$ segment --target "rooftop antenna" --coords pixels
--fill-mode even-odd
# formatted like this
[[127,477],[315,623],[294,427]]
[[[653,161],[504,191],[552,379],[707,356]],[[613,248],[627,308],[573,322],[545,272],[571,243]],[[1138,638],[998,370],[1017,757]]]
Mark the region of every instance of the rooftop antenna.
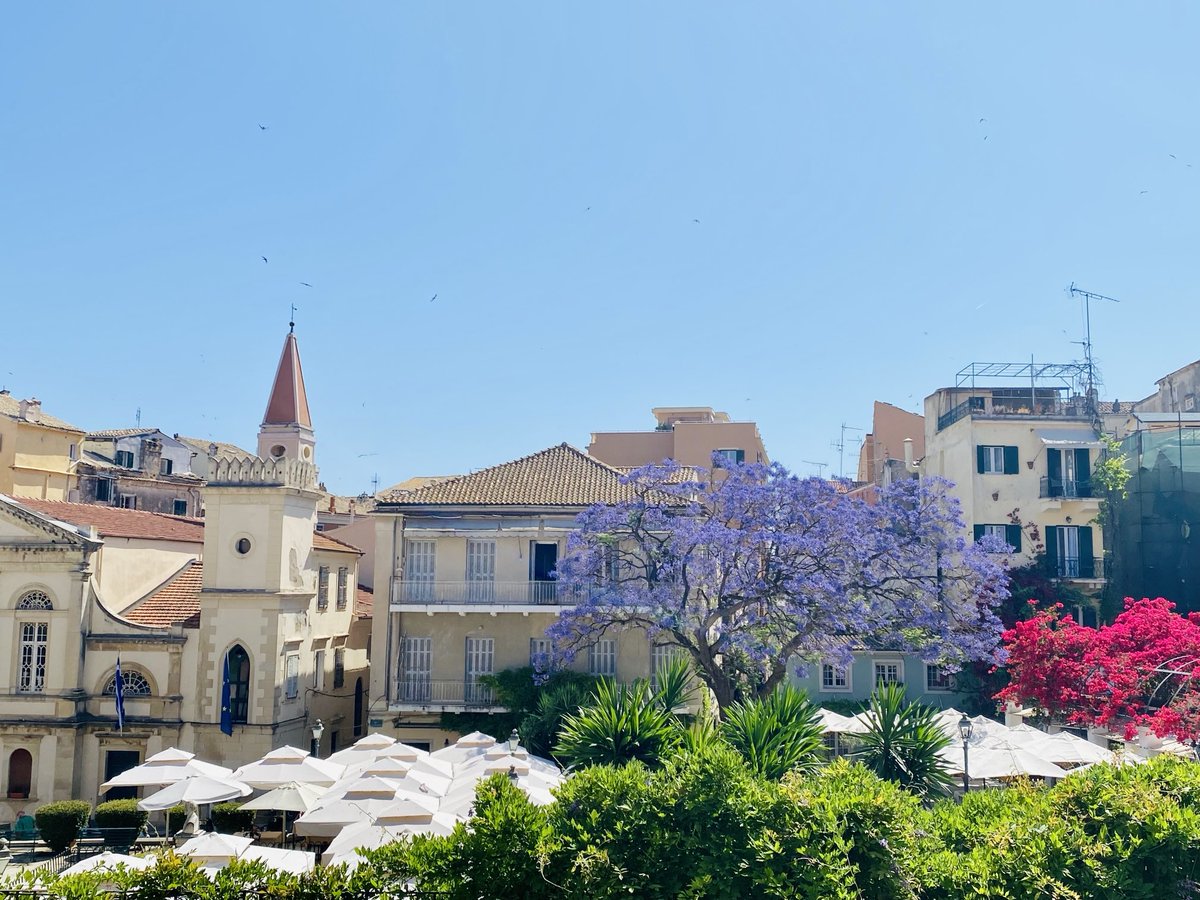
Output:
[[864,431],[859,427],[848,426],[844,421],[840,427],[840,436],[839,440],[831,445],[835,449],[839,451],[839,478],[844,478],[844,451],[846,443],[846,431]]
[[824,462],[820,462],[809,460],[802,460],[802,462],[817,467],[818,471],[818,478],[823,478],[823,471],[827,466],[828,464]]
[[140,407],[138,407],[135,414],[136,426],[140,429],[141,421],[141,411]]
[[372,479],[372,483],[373,487],[372,496],[377,496],[378,494],[379,477],[377,473],[375,473]]
[[1082,298],[1085,314],[1085,339],[1083,343],[1087,373],[1086,402],[1092,412],[1096,413],[1095,377],[1090,326],[1090,303],[1093,299],[1116,303],[1121,302],[1114,298],[1078,288],[1073,281],[1068,288],[1069,292],[1073,297],[1078,296]]
[[289,334],[294,333],[295,320],[295,313],[298,307],[294,304],[291,304],[290,309]]

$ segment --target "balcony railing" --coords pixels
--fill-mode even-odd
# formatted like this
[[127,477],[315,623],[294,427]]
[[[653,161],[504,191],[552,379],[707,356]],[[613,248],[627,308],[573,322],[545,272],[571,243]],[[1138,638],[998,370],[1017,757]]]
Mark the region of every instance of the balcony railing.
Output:
[[448,681],[424,679],[419,676],[409,676],[400,678],[393,696],[393,703],[416,706],[476,708],[490,708],[495,706],[492,687],[471,681]]
[[1040,481],[1040,498],[1089,498],[1093,497],[1091,480],[1078,480],[1044,477]]
[[1048,573],[1052,578],[1095,580],[1104,579],[1104,558],[1085,559],[1077,557],[1059,557],[1047,560]]
[[496,582],[490,581],[424,582],[418,581],[401,581],[394,584],[392,603],[398,605],[442,605],[477,604],[548,605],[570,605],[578,602],[583,593],[577,590],[571,590],[555,581]]

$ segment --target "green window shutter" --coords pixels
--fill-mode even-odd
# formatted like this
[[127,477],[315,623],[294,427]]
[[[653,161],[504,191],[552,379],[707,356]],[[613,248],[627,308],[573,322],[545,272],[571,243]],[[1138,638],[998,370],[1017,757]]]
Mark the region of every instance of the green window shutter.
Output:
[[1074,449],[1077,488],[1080,492],[1079,496],[1094,496],[1090,488],[1090,452],[1087,448]]
[[1061,496],[1063,491],[1062,474],[1061,451],[1054,448],[1047,448],[1047,471],[1049,490],[1046,496]]
[[1058,571],[1057,546],[1057,526],[1045,526],[1044,530],[1045,534],[1046,571],[1052,576],[1056,576]]
[[745,461],[745,451],[742,449],[737,449],[736,452],[736,462],[739,464],[743,464]]
[[976,524],[973,526],[974,534],[974,539],[977,543],[983,536],[984,532],[984,526],[980,524]]
[[977,472],[981,474],[985,472],[985,460],[986,448],[982,445],[977,446]]
[[1090,526],[1078,527],[1078,539],[1080,559],[1079,564],[1080,577],[1095,577],[1094,562],[1093,531]]
[[1004,474],[1019,474],[1018,448],[1015,446],[1006,446],[1003,448],[1004,470]]
[[1022,539],[1021,526],[1014,524],[1005,525],[1006,537],[1006,542],[1014,548],[1014,552],[1019,553],[1022,548]]

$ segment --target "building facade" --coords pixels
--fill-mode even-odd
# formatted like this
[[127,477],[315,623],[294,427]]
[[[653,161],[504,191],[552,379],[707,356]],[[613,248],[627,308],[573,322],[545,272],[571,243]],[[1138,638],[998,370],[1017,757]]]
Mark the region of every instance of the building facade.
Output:
[[587,450],[588,455],[613,467],[624,469],[672,460],[683,466],[707,469],[712,466],[714,453],[720,454],[731,462],[768,463],[769,458],[756,424],[751,422],[733,422],[727,413],[716,411],[708,407],[663,407],[652,410],[657,425],[650,431],[612,432],[593,432]]
[[156,429],[132,428],[93,432],[86,435],[77,467],[79,501],[184,516],[199,516],[201,512],[200,496],[203,480],[192,471],[193,460],[197,454],[192,447]]
[[35,399],[17,400],[6,390],[0,390],[0,493],[7,496],[56,500],[72,500],[77,486],[75,468],[80,456],[83,430],[42,411],[40,400]]

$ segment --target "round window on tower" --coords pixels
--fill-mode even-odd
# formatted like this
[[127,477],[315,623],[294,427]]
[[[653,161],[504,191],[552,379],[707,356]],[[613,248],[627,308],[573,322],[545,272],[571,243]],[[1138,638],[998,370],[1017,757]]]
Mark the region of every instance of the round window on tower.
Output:
[[248,554],[252,548],[252,543],[250,539],[245,537],[241,537],[235,543],[235,549],[238,554],[243,556]]
[[284,445],[275,445],[270,450],[270,454],[272,458],[277,459],[283,458],[286,452]]
[[311,458],[312,452],[310,447],[306,446],[302,448],[302,455],[303,459],[307,460]]

